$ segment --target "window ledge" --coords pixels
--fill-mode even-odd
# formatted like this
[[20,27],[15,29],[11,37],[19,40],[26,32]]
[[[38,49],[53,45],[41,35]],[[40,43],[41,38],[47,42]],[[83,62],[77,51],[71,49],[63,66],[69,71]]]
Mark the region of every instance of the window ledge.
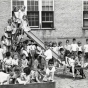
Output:
[[31,30],[55,30],[55,28],[31,28]]
[[88,30],[88,27],[84,27],[81,29],[85,30]]

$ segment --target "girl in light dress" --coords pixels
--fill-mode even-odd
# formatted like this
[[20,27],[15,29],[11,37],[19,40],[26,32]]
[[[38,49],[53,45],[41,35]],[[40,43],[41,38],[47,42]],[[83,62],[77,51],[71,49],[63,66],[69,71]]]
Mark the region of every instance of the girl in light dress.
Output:
[[27,16],[25,15],[23,15],[23,18],[21,26],[24,31],[30,31],[31,30],[29,26],[28,19],[27,21]]

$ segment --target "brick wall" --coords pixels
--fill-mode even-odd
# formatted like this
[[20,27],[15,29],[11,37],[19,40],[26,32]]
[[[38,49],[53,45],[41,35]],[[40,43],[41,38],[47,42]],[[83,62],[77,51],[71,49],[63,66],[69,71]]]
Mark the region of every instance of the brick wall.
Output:
[[[82,0],[54,0],[54,10],[55,8],[54,15],[54,22],[55,30],[50,30],[52,31],[47,30],[43,31],[39,31],[37,32],[39,34],[36,36],[40,36],[39,35],[43,38],[49,40],[55,40],[55,41],[59,39],[60,38],[70,38],[75,37],[79,38],[83,37],[82,24],[83,17],[82,12],[83,14],[82,5]],[[87,31],[85,35],[87,38]],[[36,34],[36,33],[35,31],[34,33]]]
[[7,24],[7,20],[11,17],[11,1],[9,0],[0,0],[0,38],[2,36],[4,32],[4,28],[5,28]]

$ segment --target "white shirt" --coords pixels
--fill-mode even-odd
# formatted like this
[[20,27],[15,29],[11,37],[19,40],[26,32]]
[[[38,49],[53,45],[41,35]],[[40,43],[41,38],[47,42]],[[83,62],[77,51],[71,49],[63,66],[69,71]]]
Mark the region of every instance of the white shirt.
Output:
[[48,68],[46,70],[46,74],[49,75],[51,73],[55,72],[55,67],[53,66],[51,70]]
[[82,46],[78,46],[78,51],[82,51]]
[[75,60],[74,60],[70,58],[68,58],[70,66],[74,66],[75,64]]
[[65,49],[70,51],[71,49],[71,45],[65,45],[64,47]]
[[77,51],[78,45],[76,44],[71,44],[71,50],[73,51]]
[[28,56],[28,54],[26,50],[23,50],[22,53],[26,55],[27,58]]
[[16,59],[12,59],[12,65],[18,65],[18,59],[14,60]]
[[12,58],[10,57],[9,59],[5,58],[4,61],[7,66],[10,65],[12,65]]
[[0,59],[2,62],[3,59],[3,55],[4,51],[1,47],[0,50]]
[[9,74],[2,72],[0,72],[0,83],[3,83],[5,80],[6,82],[9,76]]
[[59,49],[63,48],[63,46],[59,46],[58,49],[61,50]]
[[59,51],[58,47],[53,47],[53,51],[57,54],[59,53]]
[[7,26],[7,31],[12,31],[12,30],[11,26]]
[[84,52],[87,53],[88,53],[88,44],[84,45]]
[[36,46],[35,48],[35,45],[30,45],[30,50],[35,50]]
[[48,60],[52,59],[52,52],[49,48],[48,50],[46,50],[44,54],[46,57],[45,59]]
[[22,23],[22,27],[24,31],[30,31],[31,30],[29,26],[28,22],[23,20]]
[[18,18],[22,21],[23,20],[23,16],[26,15],[26,11],[23,11],[19,10]]

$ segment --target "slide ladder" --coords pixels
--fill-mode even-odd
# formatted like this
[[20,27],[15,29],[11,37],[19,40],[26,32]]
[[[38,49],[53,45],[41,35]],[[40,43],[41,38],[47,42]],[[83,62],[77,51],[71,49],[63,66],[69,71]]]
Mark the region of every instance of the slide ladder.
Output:
[[[27,36],[27,37],[32,39],[33,40],[40,46],[45,50],[44,42],[33,34],[30,30],[30,32],[25,32],[24,30],[24,32]],[[61,62],[59,58],[58,54],[56,54],[51,48],[52,54],[54,59],[58,61],[60,64]]]

